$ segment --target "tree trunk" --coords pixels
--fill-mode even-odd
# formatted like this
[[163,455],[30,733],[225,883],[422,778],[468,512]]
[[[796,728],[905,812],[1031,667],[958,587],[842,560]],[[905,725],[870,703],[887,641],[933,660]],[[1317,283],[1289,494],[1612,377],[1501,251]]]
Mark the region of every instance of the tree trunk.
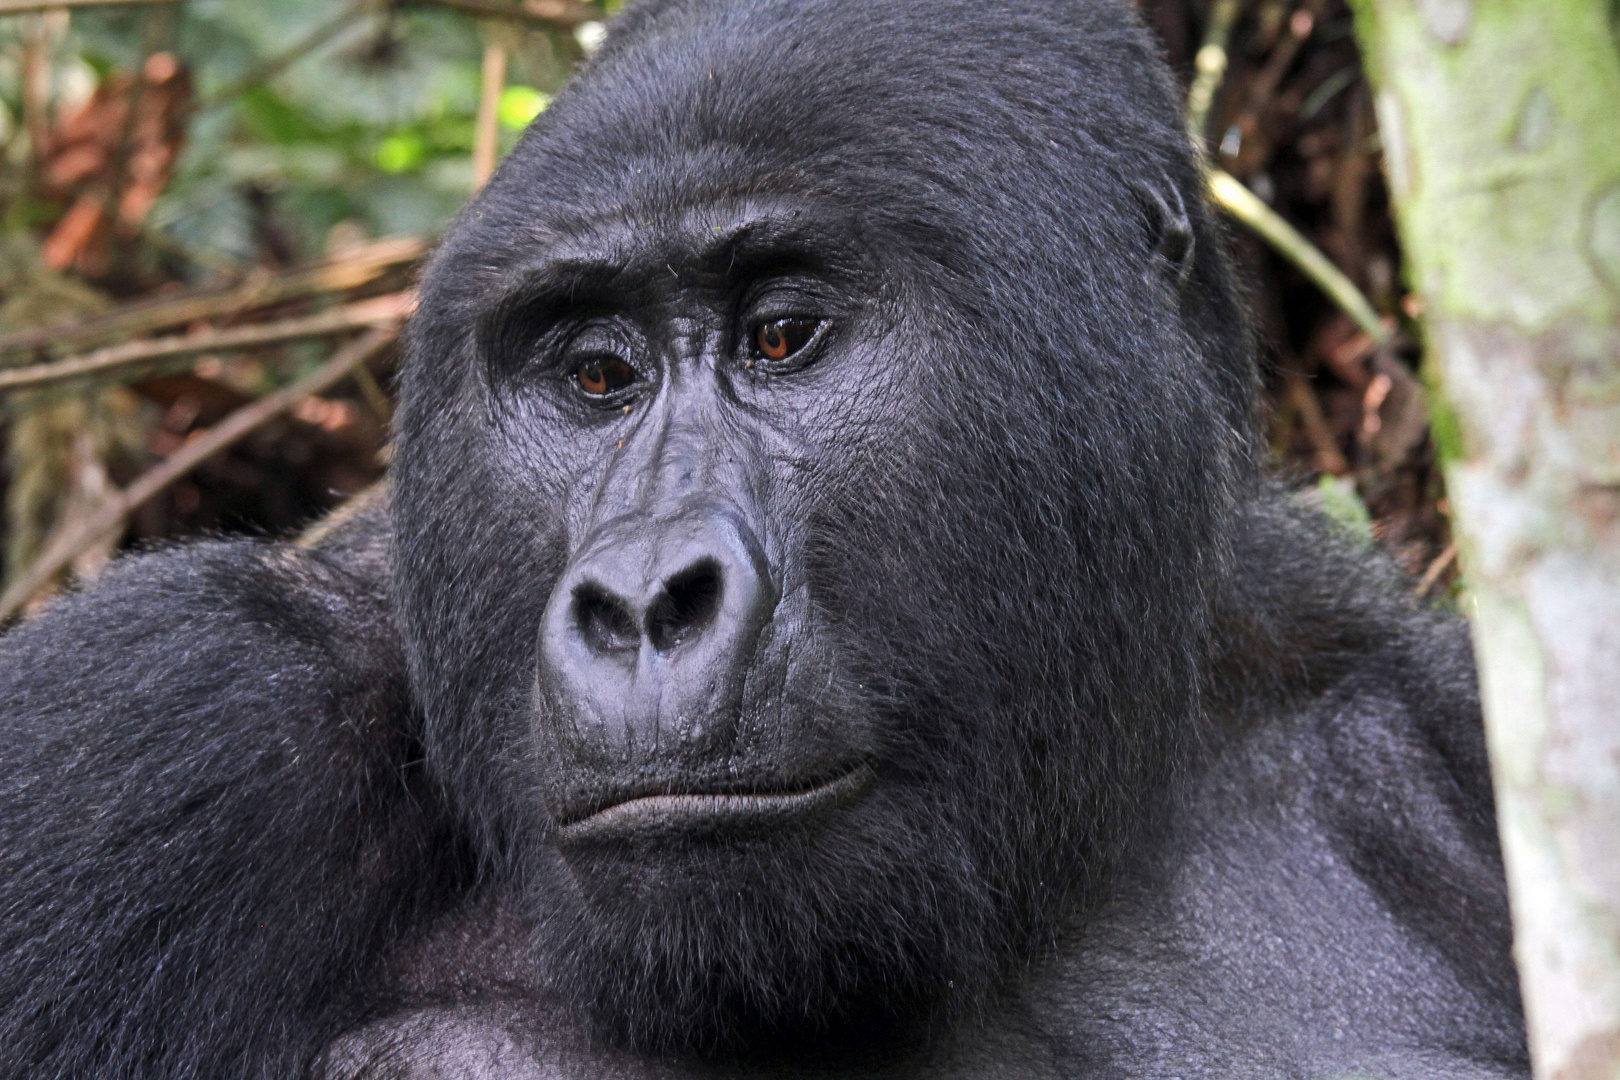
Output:
[[1380,129],[1412,286],[1423,302],[1436,440],[1443,455],[1477,651],[1535,1075],[1542,1080],[1613,1080],[1620,1075],[1620,29],[1620,5],[1609,0],[1355,0],[1359,38],[1378,92]]

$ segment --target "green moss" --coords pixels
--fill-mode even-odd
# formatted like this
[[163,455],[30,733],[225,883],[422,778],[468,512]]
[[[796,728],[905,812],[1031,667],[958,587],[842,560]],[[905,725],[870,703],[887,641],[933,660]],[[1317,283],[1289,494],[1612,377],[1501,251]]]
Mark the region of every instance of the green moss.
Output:
[[1611,321],[1620,309],[1620,297],[1601,284],[1585,252],[1589,210],[1597,194],[1620,179],[1620,53],[1613,48],[1610,0],[1473,0],[1470,30],[1454,45],[1440,41],[1411,0],[1354,0],[1360,37],[1381,95],[1390,95],[1380,118],[1399,108],[1403,132],[1386,134],[1386,144],[1405,158],[1388,166],[1412,178],[1407,191],[1396,191],[1403,243],[1411,266],[1410,278],[1425,296],[1431,315],[1505,323],[1532,334],[1568,320]]
[[1351,479],[1324,474],[1319,479],[1316,491],[1316,502],[1323,513],[1346,532],[1366,544],[1371,544],[1374,538],[1372,517]]
[[1464,442],[1461,424],[1440,383],[1437,364],[1432,358],[1423,364],[1422,375],[1425,386],[1428,390],[1427,400],[1430,416],[1430,434],[1436,449],[1437,458],[1442,466],[1448,466],[1464,458]]

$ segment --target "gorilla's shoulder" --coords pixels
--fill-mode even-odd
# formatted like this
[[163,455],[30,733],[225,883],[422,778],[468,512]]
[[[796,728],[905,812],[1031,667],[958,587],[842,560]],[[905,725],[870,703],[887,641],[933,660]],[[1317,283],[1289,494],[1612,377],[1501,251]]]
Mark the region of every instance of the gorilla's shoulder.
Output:
[[[1413,585],[1386,557],[1286,496],[1260,500],[1237,531],[1236,592],[1225,610],[1242,613],[1223,626],[1221,673],[1229,693],[1219,704],[1226,724],[1247,734],[1220,741],[1229,767],[1239,761],[1264,774],[1267,761],[1309,787],[1313,799],[1335,801],[1347,812],[1397,827],[1409,812],[1416,824],[1458,819],[1478,826],[1478,842],[1495,850],[1493,807],[1477,676],[1467,625],[1455,612],[1422,604],[1413,594]],[[1442,799],[1445,813],[1426,814],[1415,803]]]
[[[1121,890],[1127,901],[1101,913],[1066,959],[1065,977],[1080,987],[1089,1012],[1116,1017],[1125,1033],[1121,1057],[1150,1074],[1284,1076],[1361,1073],[1431,1077],[1523,1075],[1526,1071],[1515,972],[1502,942],[1511,934],[1478,693],[1466,625],[1453,614],[1416,604],[1409,583],[1379,555],[1281,498],[1258,508],[1236,537],[1243,616],[1228,624],[1223,674],[1230,691],[1212,719],[1224,729],[1181,797],[1161,840]],[[1414,1055],[1392,1047],[1459,1049]],[[1299,1015],[1330,1018],[1301,1026]]]
[[[18,669],[49,679],[54,691],[85,690],[84,703],[95,704],[93,686],[130,682],[129,689],[163,691],[165,712],[175,707],[172,692],[201,678],[209,681],[196,689],[224,693],[253,684],[253,675],[273,673],[304,660],[304,649],[321,653],[321,668],[362,676],[374,691],[403,689],[403,666],[387,598],[387,522],[370,515],[322,535],[314,546],[241,539],[192,543],[119,559],[87,588],[55,600],[41,616],[0,636],[0,650],[12,661],[38,659]],[[15,730],[17,712],[27,713],[28,676],[0,690],[8,729]],[[64,701],[54,692],[36,703],[61,709]],[[169,646],[155,655],[146,651],[162,638]],[[101,702],[127,712],[131,701]]]
[[[242,1060],[284,1063],[289,1076],[312,1053],[348,985],[427,892],[442,830],[416,766],[402,663],[390,629],[380,536],[354,528],[314,549],[251,540],[202,543],[120,560],[84,592],[62,598],[0,640],[0,888],[0,1075],[168,1075],[183,1060],[201,1075],[238,1076]],[[74,1017],[75,1037],[61,1038],[63,1017]]]

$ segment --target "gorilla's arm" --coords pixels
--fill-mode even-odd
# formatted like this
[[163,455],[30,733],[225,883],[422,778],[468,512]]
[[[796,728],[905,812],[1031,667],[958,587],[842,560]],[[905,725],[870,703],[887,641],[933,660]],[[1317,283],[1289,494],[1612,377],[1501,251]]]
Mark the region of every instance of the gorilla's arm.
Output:
[[252,542],[206,544],[119,562],[86,594],[62,599],[37,620],[0,637],[0,1076],[191,1077],[292,1076],[343,1020],[345,989],[432,891],[439,833],[413,768],[402,667],[388,622],[381,557],[358,548],[316,551]]

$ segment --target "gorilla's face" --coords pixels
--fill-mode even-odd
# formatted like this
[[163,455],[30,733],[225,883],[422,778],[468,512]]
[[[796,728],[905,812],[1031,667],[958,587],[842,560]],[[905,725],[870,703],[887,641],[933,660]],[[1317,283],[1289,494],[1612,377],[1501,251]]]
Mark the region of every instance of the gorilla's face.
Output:
[[[831,493],[870,498],[879,490],[862,471],[897,468],[879,433],[895,434],[913,372],[878,292],[882,282],[859,258],[851,221],[803,201],[755,201],[701,208],[641,223],[609,222],[575,233],[524,268],[480,327],[499,403],[500,437],[557,517],[566,563],[549,596],[538,637],[536,732],[544,757],[541,786],[563,850],[596,877],[637,861],[633,880],[650,883],[675,846],[728,847],[733,839],[802,831],[810,819],[834,817],[871,790],[877,751],[856,670],[824,619],[826,570],[811,572]],[[838,576],[860,573],[835,546]]]
[[[1179,761],[1197,705],[1201,643],[1235,445],[1221,378],[1247,391],[1235,345],[1231,378],[1201,368],[1174,289],[1188,270],[1154,261],[1163,213],[1144,214],[1130,176],[1195,178],[1173,108],[1160,108],[1147,54],[1111,2],[975,42],[975,61],[1004,68],[982,91],[1018,123],[988,116],[956,76],[976,69],[950,54],[983,23],[969,4],[944,21],[920,5],[760,0],[646,15],[548,112],[447,241],[424,285],[404,394],[394,505],[399,603],[430,763],[501,879],[517,884],[545,925],[542,965],[605,1035],[648,1050],[710,1051],[907,1024],[973,1001],[1131,838],[1129,824]],[[869,16],[916,48],[865,61],[844,34]],[[1077,54],[1110,49],[1108,77],[1071,84]],[[942,157],[939,147],[978,131],[981,147]],[[1118,126],[1107,141],[1076,134],[1087,123]]]
[[551,526],[561,565],[545,601],[533,657],[535,781],[578,904],[563,958],[571,984],[591,986],[598,1014],[634,1042],[725,1041],[859,1011],[864,1025],[882,1024],[944,990],[981,984],[985,937],[1006,935],[1015,870],[1050,862],[1029,838],[1045,828],[1060,837],[1039,769],[1014,735],[1047,689],[1064,695],[1079,665],[1062,594],[1077,559],[1061,506],[1041,486],[1030,444],[975,426],[1007,423],[1002,404],[1042,400],[1041,370],[955,377],[974,328],[927,317],[899,262],[869,252],[850,213],[808,198],[757,198],[579,229],[523,266],[478,325],[493,398],[496,452]]

